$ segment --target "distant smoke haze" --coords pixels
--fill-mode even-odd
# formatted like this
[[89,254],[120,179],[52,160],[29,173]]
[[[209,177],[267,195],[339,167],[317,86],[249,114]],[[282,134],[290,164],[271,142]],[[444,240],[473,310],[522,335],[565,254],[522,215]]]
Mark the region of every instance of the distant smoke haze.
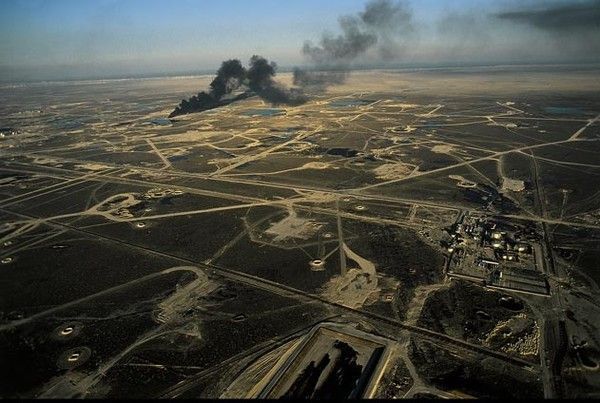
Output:
[[436,18],[428,22],[417,21],[412,9],[416,2],[385,0],[373,0],[365,4],[364,10],[354,15],[339,17],[339,31],[336,35],[326,31],[318,43],[305,42],[302,52],[310,67],[305,70],[296,69],[294,73],[296,85],[322,87],[343,82],[355,64],[374,66],[397,66],[424,63],[450,63],[454,64],[491,63],[593,62],[600,62],[600,0],[564,1],[531,1],[515,6],[516,2],[501,1],[495,2],[497,11],[491,12],[475,3],[463,8],[439,5],[445,8]]
[[501,12],[496,14],[497,18],[518,23],[526,24],[545,31],[565,33],[569,34],[574,33],[590,31],[598,34],[600,27],[600,0],[589,0],[581,2],[561,3],[548,2],[539,6]]
[[309,71],[296,68],[294,72],[294,84],[306,87],[315,86],[322,88],[329,85],[342,83],[346,78],[354,62],[376,49],[376,60],[382,61],[397,60],[402,54],[405,48],[405,37],[413,31],[412,20],[412,13],[406,1],[372,0],[366,4],[364,10],[356,15],[345,15],[338,18],[340,34],[324,32],[318,44],[306,41],[302,48],[302,53],[309,61],[315,71]]
[[167,73],[186,74],[213,70],[219,61],[233,56],[247,61],[253,54],[267,54],[277,60],[280,66],[302,65],[307,68],[297,74],[297,85],[320,87],[341,82],[354,66],[386,67],[480,64],[600,62],[600,0],[448,0],[430,1],[408,0],[376,0],[360,2],[307,0],[265,1],[222,0],[218,2],[199,1],[129,0],[124,2],[97,0],[78,1],[64,0],[40,1],[0,0],[0,34],[3,39],[0,49],[0,81],[72,78],[130,76]]
[[532,38],[537,38],[537,43],[533,42],[528,43],[535,53],[537,47],[547,52],[549,56],[559,54],[564,58],[571,58],[571,62],[580,59],[590,59],[600,60],[600,0],[585,0],[576,2],[545,2],[539,5],[513,9],[509,9],[494,15],[496,22],[508,24],[514,28],[519,28],[531,34]]
[[488,61],[507,63],[549,59],[558,51],[575,62],[588,56],[599,60],[600,44],[600,0],[585,0],[574,3],[558,2],[533,2],[517,7],[506,3],[493,13],[477,8],[443,11],[430,25],[416,21],[410,4],[404,0],[371,0],[365,4],[364,9],[353,15],[343,15],[338,18],[338,29],[337,33],[323,32],[318,42],[305,41],[300,51],[310,67],[293,69],[295,88],[287,88],[275,80],[278,65],[260,56],[251,57],[248,69],[244,68],[239,60],[230,60],[223,63],[211,85],[209,93],[202,92],[179,105],[171,116],[211,109],[249,96],[248,92],[233,99],[223,98],[243,85],[267,102],[274,105],[301,105],[308,100],[307,93],[321,92],[329,86],[343,84],[356,64],[376,66],[413,63],[420,60],[433,62],[441,59],[459,64]]

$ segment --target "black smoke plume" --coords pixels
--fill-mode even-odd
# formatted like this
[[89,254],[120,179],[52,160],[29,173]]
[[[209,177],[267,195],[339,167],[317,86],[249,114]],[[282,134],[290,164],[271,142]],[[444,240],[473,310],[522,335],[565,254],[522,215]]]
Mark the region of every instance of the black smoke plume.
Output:
[[244,79],[246,75],[246,71],[239,60],[230,60],[223,62],[217,73],[217,75],[210,85],[211,89],[210,95],[217,99],[219,99],[237,89]]
[[[273,80],[276,74],[277,65],[273,62],[269,63],[266,59],[260,56],[253,56],[250,61],[250,67],[247,71],[238,60],[230,60],[223,62],[215,78],[211,83],[209,92],[201,92],[187,100],[183,100],[169,116],[170,119],[181,115],[200,112],[221,107],[242,99],[257,95],[266,101],[276,105],[299,105],[306,102],[306,98],[299,89],[289,89]],[[249,89],[236,97],[226,97],[243,85]]]
[[203,91],[192,97],[188,100],[183,100],[168,117],[170,118],[191,113],[200,112],[220,107],[241,99],[247,98],[250,94],[244,93],[232,99],[224,99],[222,98],[239,88],[246,76],[246,71],[239,60],[234,59],[223,62],[214,79],[210,85],[211,90],[208,93]]
[[275,82],[273,78],[276,74],[277,66],[275,62],[271,62],[260,56],[254,55],[250,61],[250,67],[247,73],[249,88],[263,99],[275,105],[283,104],[290,105],[299,105],[305,103],[307,100],[303,93],[297,89],[289,89],[280,84]]
[[[308,58],[313,67],[307,70],[296,68],[294,72],[294,86],[322,90],[328,86],[344,83],[352,67],[353,62],[375,47],[379,50],[379,59],[390,60],[402,53],[401,36],[412,30],[412,15],[403,0],[372,0],[366,6],[364,11],[355,16],[342,16],[339,20],[341,34],[335,35],[324,33],[318,46],[306,41],[302,49],[303,54]],[[188,100],[183,100],[171,114],[170,118],[185,114],[214,109],[251,96],[255,94],[273,105],[300,105],[308,100],[301,88],[287,88],[274,80],[278,65],[260,56],[252,56],[248,71],[244,68],[239,60],[228,60],[223,63],[211,85],[210,92],[201,92]],[[249,87],[247,91],[233,98],[226,96],[243,86]]]
[[312,64],[312,69],[305,71],[297,68],[294,73],[294,85],[323,87],[328,85],[343,83],[352,67],[352,63],[375,47],[378,51],[377,58],[387,61],[395,59],[402,54],[404,38],[412,29],[412,14],[406,5],[404,1],[378,0],[372,0],[366,6],[364,11],[355,16],[342,16],[339,20],[341,34],[335,35],[324,33],[318,45],[314,45],[308,41],[304,44],[302,51]]

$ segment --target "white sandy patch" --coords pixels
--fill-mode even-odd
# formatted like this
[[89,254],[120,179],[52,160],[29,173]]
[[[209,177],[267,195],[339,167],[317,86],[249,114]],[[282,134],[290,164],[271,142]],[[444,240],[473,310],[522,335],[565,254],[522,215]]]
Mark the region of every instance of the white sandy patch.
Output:
[[431,150],[432,152],[440,154],[448,154],[452,152],[454,150],[452,146],[448,145],[441,144],[439,145],[435,145]]
[[408,176],[412,171],[411,167],[403,163],[392,163],[388,164],[385,164],[378,167],[373,170],[377,178],[381,180],[392,180],[402,178]]
[[274,236],[273,241],[277,242],[280,241],[284,241],[288,239],[299,239],[306,240],[313,236],[322,228],[324,224],[308,219],[300,218],[294,210],[290,210],[288,216],[282,220],[274,224],[264,232],[267,234]]
[[504,177],[503,179],[502,177],[502,191],[507,191],[520,192],[525,190],[525,185],[524,181]]
[[164,141],[175,142],[204,142],[213,137],[218,136],[223,136],[224,138],[233,137],[227,133],[219,132],[215,131],[211,131],[211,128],[207,127],[208,130],[190,130],[183,133],[176,134],[164,136],[161,136],[160,139]]
[[126,173],[120,176],[125,177],[137,175],[145,179],[151,180],[162,179],[170,179],[174,177],[166,172],[150,171],[146,171],[140,170],[133,168],[135,169],[131,169]]
[[474,182],[470,181],[463,177],[459,175],[449,175],[449,178],[458,181],[457,186],[465,188],[474,188],[478,185]]
[[142,195],[142,198],[147,199],[159,199],[170,196],[181,196],[184,192],[176,189],[164,188],[153,188]]
[[533,328],[530,320],[523,314],[518,314],[507,320],[497,323],[495,327],[488,335],[484,343],[489,346],[496,344],[498,340],[502,340],[508,338],[513,338],[514,340],[501,346],[501,350],[508,353],[518,354],[522,356],[536,356],[539,351],[539,328],[536,323],[533,323]]
[[[171,295],[159,304],[157,317],[158,321],[163,323],[172,322],[177,322],[184,319],[185,312],[199,305],[199,300],[217,289],[219,284],[210,280],[204,272],[197,268],[193,268],[197,278],[186,286],[179,288]],[[196,336],[200,336],[199,331]]]
[[379,299],[377,295],[380,291],[378,284],[377,274],[373,263],[355,253],[345,244],[343,246],[346,256],[357,264],[359,268],[351,268],[343,275],[339,275],[332,278],[323,288],[323,295],[330,301],[355,309],[359,308],[369,301],[375,301]]
[[420,105],[405,103],[386,103],[386,105],[384,106],[393,107],[406,109],[411,108],[415,108],[420,107]]
[[36,164],[44,165],[51,164],[60,164],[61,162],[55,159],[43,157],[36,157],[33,159],[33,163]]
[[129,219],[134,218],[134,215],[130,212],[129,208],[137,205],[141,203],[141,200],[137,199],[135,194],[131,193],[127,193],[121,194],[114,195],[89,209],[86,213],[92,215],[100,215],[112,221],[126,221]]
[[179,157],[186,156],[190,154],[190,150],[194,149],[192,148],[194,147],[176,147],[178,148],[165,149],[161,149],[161,154],[163,154],[166,158]]
[[321,170],[329,168],[329,164],[328,163],[318,162],[310,162],[303,165],[302,168],[306,169],[310,169]]
[[80,164],[76,164],[75,166],[76,168],[81,169],[93,171],[98,171],[105,170],[110,168],[111,167],[100,163],[82,163]]

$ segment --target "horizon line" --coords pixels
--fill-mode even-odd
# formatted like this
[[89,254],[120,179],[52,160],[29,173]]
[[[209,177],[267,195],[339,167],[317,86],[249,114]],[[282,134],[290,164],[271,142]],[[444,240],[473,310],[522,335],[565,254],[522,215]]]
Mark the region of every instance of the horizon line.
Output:
[[[456,62],[438,63],[421,63],[371,66],[367,65],[357,65],[347,71],[391,70],[400,71],[419,71],[451,69],[455,70],[467,68],[503,68],[526,67],[577,67],[600,68],[600,61],[583,61],[581,62],[524,62],[472,63],[460,63]],[[208,69],[173,71],[161,71],[149,73],[131,74],[117,74],[71,78],[44,79],[4,80],[0,79],[3,88],[19,85],[30,84],[46,84],[79,83],[106,81],[123,81],[164,79],[168,78],[175,79],[180,79],[206,76],[215,74],[218,68]],[[319,69],[312,66],[303,65],[289,66],[278,66],[278,73],[291,73],[297,68],[315,71],[324,71],[327,69]]]

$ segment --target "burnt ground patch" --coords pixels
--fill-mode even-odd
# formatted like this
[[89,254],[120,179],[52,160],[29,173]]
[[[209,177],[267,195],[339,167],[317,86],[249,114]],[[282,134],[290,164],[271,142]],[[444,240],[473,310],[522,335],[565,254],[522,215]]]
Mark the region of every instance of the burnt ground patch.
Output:
[[460,357],[429,342],[412,339],[410,344],[409,355],[419,374],[425,380],[440,389],[448,391],[459,391],[480,398],[508,399],[513,398],[543,398],[542,386],[538,374],[510,365],[493,358],[477,355]]
[[497,350],[509,345],[519,343],[520,338],[535,337],[535,325],[532,312],[521,300],[495,291],[485,289],[463,281],[453,281],[449,287],[432,292],[426,300],[417,323],[420,326],[473,343],[486,345]]
[[388,226],[381,226],[357,222],[355,232],[367,235],[364,242],[355,246],[358,253],[374,262],[378,273],[399,280],[395,301],[398,312],[403,319],[407,308],[414,295],[415,290],[418,286],[437,283],[443,280],[443,265],[444,259],[442,254],[428,245],[417,236],[412,230]]

